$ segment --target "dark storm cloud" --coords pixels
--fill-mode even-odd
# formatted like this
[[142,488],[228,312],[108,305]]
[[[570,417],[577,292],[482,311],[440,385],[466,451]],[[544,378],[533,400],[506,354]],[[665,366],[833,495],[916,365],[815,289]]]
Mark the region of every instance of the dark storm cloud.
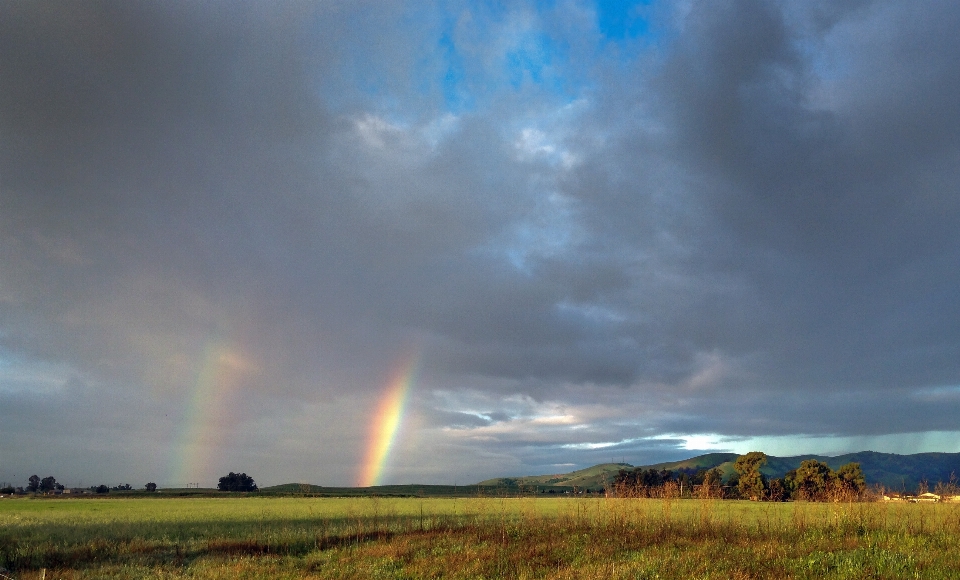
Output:
[[[954,101],[944,98],[960,81],[957,39],[944,32],[960,15],[954,8],[934,3],[909,8],[879,3],[846,14],[848,20],[818,27],[813,36],[804,36],[776,5],[748,2],[700,4],[688,18],[689,43],[683,43],[667,66],[664,85],[678,121],[678,133],[691,167],[707,180],[702,200],[730,240],[713,259],[750,282],[758,302],[743,310],[766,314],[751,339],[773,342],[779,352],[770,352],[776,370],[796,375],[799,381],[775,375],[770,378],[808,388],[854,385],[881,388],[956,381],[958,367],[944,358],[953,355],[955,341],[944,335],[944,317],[951,319],[948,296],[957,279],[956,256],[957,174],[946,159],[956,159],[958,144],[955,131],[949,137],[939,129],[953,126],[960,118]],[[918,334],[942,336],[938,346],[918,338]],[[822,50],[813,59],[810,47]]]
[[[649,38],[604,40],[591,3],[508,7],[300,3],[5,3],[0,6],[0,402],[4,433],[63,414],[63,428],[83,439],[102,414],[124,418],[111,429],[160,433],[154,454],[172,461],[188,403],[216,345],[245,363],[235,379],[236,417],[255,427],[229,453],[282,474],[313,477],[297,458],[320,447],[316,462],[335,466],[337,482],[351,481],[378,395],[403,357],[419,360],[406,453],[423,473],[440,473],[444,458],[478,456],[463,465],[472,473],[529,465],[592,461],[610,450],[660,460],[682,452],[684,434],[710,433],[738,438],[801,433],[851,435],[949,429],[960,366],[956,289],[960,281],[960,59],[960,9],[946,3],[732,1],[659,4],[648,9]],[[115,472],[136,463],[116,447]],[[103,409],[90,401],[121,392]]]
[[[13,314],[30,312],[58,327],[69,314],[88,336],[82,345],[68,335],[62,343],[30,346],[61,357],[79,349],[75,363],[85,365],[94,356],[126,359],[127,330],[140,323],[142,332],[182,334],[192,327],[200,339],[211,333],[256,335],[273,357],[289,358],[285,364],[309,363],[322,321],[338,327],[372,316],[374,325],[385,323],[418,291],[413,279],[397,279],[428,265],[441,246],[466,235],[457,229],[475,227],[475,220],[457,218],[472,209],[460,195],[459,206],[427,197],[442,183],[455,181],[448,165],[458,163],[456,150],[399,186],[425,189],[422,212],[404,207],[402,217],[381,213],[387,195],[406,201],[389,166],[366,174],[350,118],[330,115],[320,97],[347,86],[329,55],[339,53],[324,34],[349,16],[285,6],[272,10],[253,4],[219,9],[190,4],[170,11],[145,5],[105,3],[81,8],[66,6],[45,10],[16,6],[7,22],[5,79],[14,90],[4,93],[5,198],[8,259],[46,267],[20,269],[5,281],[19,303]],[[318,33],[309,27],[314,17],[329,23]],[[300,329],[300,340],[288,341],[288,325]],[[98,353],[88,352],[114,337],[116,341]],[[44,320],[25,321],[42,333]],[[231,328],[218,328],[219,320],[229,320]]]

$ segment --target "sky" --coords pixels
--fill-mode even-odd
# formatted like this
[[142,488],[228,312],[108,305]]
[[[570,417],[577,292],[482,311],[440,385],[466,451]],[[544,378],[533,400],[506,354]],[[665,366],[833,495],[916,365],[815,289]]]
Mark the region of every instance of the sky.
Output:
[[399,483],[469,484],[491,477],[565,472],[603,462],[655,463],[717,450],[771,454],[960,451],[960,11],[960,3],[934,0],[755,0],[326,2],[299,0],[0,1],[0,480],[22,486],[33,473],[71,485],[213,485],[229,471],[249,473],[261,486],[294,481],[333,486]]

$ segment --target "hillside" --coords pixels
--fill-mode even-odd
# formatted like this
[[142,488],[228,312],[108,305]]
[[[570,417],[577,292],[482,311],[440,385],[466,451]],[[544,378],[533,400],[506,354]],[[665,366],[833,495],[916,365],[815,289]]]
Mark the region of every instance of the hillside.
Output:
[[[803,460],[816,459],[825,463],[835,470],[846,463],[855,462],[860,464],[869,485],[879,484],[894,490],[915,490],[920,481],[927,481],[931,488],[939,481],[948,482],[955,473],[960,478],[960,453],[925,453],[905,455],[865,451],[835,456],[805,455],[785,457],[770,456],[762,471],[767,477],[776,478],[782,477],[789,471],[798,467]],[[564,474],[557,474],[490,479],[476,484],[481,486],[534,487],[580,488],[599,489],[612,479],[620,469],[634,469],[632,465],[624,463],[607,463]],[[733,466],[738,455],[733,453],[710,453],[679,461],[637,466],[646,469],[693,470],[719,468],[727,479],[734,473]]]
[[336,497],[347,497],[354,496],[365,497],[369,496],[390,497],[472,497],[483,494],[484,490],[478,488],[477,484],[467,486],[414,484],[374,486],[368,487],[330,487],[299,483],[288,483],[260,488],[260,494],[273,495],[298,495]]
[[563,474],[552,474],[533,476],[525,476],[510,478],[498,478],[483,481],[476,485],[483,486],[530,487],[547,487],[600,489],[622,469],[631,469],[632,465],[624,463],[605,463],[569,473]]
[[708,469],[719,468],[723,474],[724,481],[735,473],[733,466],[738,456],[736,453],[710,453],[684,460],[641,466],[646,469],[652,468],[660,470],[664,469],[671,470],[684,470],[695,471],[699,469]]
[[847,462],[859,462],[869,483],[878,483],[895,490],[914,490],[922,479],[927,481],[931,488],[938,482],[947,482],[955,475],[960,477],[960,453],[926,453],[907,455],[888,454],[869,451],[865,451],[821,459],[834,469]]

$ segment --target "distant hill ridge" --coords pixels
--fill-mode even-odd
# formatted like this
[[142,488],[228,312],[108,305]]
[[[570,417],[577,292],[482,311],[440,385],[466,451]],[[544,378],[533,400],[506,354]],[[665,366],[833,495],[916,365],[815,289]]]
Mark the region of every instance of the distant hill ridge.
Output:
[[[803,455],[786,457],[768,456],[768,461],[761,471],[768,477],[781,478],[789,471],[798,467],[803,460],[815,459],[825,463],[834,471],[842,465],[852,462],[860,463],[868,485],[881,484],[890,489],[912,491],[916,489],[920,481],[926,481],[932,487],[938,482],[947,482],[954,476],[960,477],[960,453],[924,453],[904,455],[866,451],[835,456]],[[476,484],[482,486],[519,486],[601,488],[614,478],[620,469],[634,469],[633,465],[625,463],[606,463],[569,473],[489,479]],[[739,455],[734,453],[710,453],[679,461],[637,466],[646,469],[690,470],[720,468],[726,480],[734,473],[733,464]]]

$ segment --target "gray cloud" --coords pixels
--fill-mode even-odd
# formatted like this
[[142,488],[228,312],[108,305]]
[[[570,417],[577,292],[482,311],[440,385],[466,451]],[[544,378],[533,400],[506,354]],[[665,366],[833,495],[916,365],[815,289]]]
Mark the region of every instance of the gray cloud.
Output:
[[[79,479],[213,477],[218,469],[260,472],[268,483],[300,478],[326,484],[354,482],[362,462],[377,404],[398,363],[415,357],[418,371],[391,468],[394,478],[443,477],[453,461],[467,478],[602,460],[613,450],[635,463],[683,456],[701,433],[734,440],[795,434],[857,436],[950,429],[960,360],[954,292],[960,278],[956,225],[960,206],[958,10],[944,3],[729,1],[653,5],[650,37],[606,41],[586,1],[494,10],[465,3],[445,7],[309,3],[156,6],[137,2],[0,6],[0,227],[0,431],[5,440],[0,479],[44,469]],[[203,387],[222,463],[189,475],[181,466]],[[51,422],[75,447],[25,435],[31,425]],[[152,441],[143,453],[132,452],[130,438]]]

